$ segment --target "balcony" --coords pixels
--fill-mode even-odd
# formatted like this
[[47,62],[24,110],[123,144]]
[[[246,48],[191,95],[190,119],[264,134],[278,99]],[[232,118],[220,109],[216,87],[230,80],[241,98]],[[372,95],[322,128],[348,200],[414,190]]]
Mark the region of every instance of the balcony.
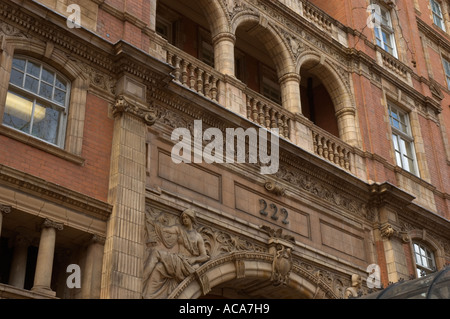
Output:
[[[231,111],[268,130],[278,129],[279,136],[348,172],[354,173],[353,158],[355,154],[354,147],[344,141],[352,141],[356,139],[345,131],[350,124],[355,122],[355,112],[348,112],[350,100],[343,85],[339,85],[339,77],[314,57],[304,61],[299,73],[291,72],[285,48],[274,33],[258,20],[251,18],[245,19],[236,29],[234,34],[222,33],[213,37],[209,21],[198,4],[174,3],[169,1],[159,0],[160,8],[156,17],[156,36],[155,43],[160,43],[165,61],[174,68],[173,74],[175,83],[208,100],[220,104]],[[312,21],[326,32],[332,32],[336,27],[328,17],[315,7],[301,1],[301,15]],[[350,128],[351,133],[357,130]]]

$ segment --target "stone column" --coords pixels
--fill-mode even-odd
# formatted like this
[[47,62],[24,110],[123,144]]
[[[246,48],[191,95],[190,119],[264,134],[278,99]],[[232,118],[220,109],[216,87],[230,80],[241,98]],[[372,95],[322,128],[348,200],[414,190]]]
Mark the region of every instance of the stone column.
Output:
[[1,237],[2,225],[3,219],[3,215],[5,215],[11,212],[11,207],[9,206],[4,205],[0,204],[0,235]]
[[347,143],[353,146],[358,146],[358,137],[356,125],[356,110],[352,107],[346,107],[339,110],[335,113],[338,125],[340,132],[340,138]]
[[214,48],[215,69],[225,75],[235,76],[235,60],[234,47],[236,38],[234,34],[230,33],[220,33],[212,39]]
[[25,281],[27,260],[28,253],[28,249],[30,242],[28,239],[21,235],[19,235],[15,238],[14,247],[14,251],[11,266],[9,278],[9,284],[16,287],[23,289]]
[[63,225],[59,223],[54,222],[50,220],[46,219],[43,224],[42,227],[38,253],[33,287],[31,291],[37,291],[48,294],[54,296],[57,294],[51,290],[51,281],[53,264],[55,247],[56,241],[56,230],[63,230]]
[[282,97],[282,104],[284,108],[293,113],[302,113],[301,105],[300,86],[300,76],[296,73],[287,73],[279,79]]
[[85,265],[82,278],[81,291],[81,298],[86,299],[96,299],[100,298],[101,284],[102,266],[105,238],[95,235],[94,235],[91,240],[87,248]]

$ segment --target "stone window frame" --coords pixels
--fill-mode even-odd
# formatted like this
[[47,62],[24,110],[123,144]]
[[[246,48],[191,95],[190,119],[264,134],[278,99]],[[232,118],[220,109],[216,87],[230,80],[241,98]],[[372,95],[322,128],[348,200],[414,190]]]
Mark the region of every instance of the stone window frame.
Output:
[[[412,132],[410,116],[410,112],[407,111],[395,104],[388,100],[388,108],[389,122],[391,130],[391,136],[394,152],[395,162],[398,166],[412,174],[420,177],[419,164],[418,166],[415,144],[415,140]],[[404,159],[403,157],[405,156],[403,147],[399,141],[404,141],[404,143],[409,145],[411,153],[411,158],[408,157],[412,162],[413,167],[408,169],[405,168]],[[404,124],[401,119],[398,119],[398,122],[405,125],[405,130],[403,130],[394,126],[391,121],[392,116],[391,115],[392,113],[397,114],[404,117]],[[396,155],[400,152],[400,162]],[[397,140],[396,144],[393,136],[396,136]],[[395,145],[397,144],[399,150]]]
[[[37,92],[32,92],[23,85],[19,86],[11,82],[11,78],[9,81],[7,96],[11,93],[12,95],[21,96],[22,98],[26,98],[33,102],[33,105],[40,104],[45,108],[50,108],[59,110],[61,114],[60,118],[58,120],[58,128],[56,132],[56,141],[53,143],[42,138],[35,136],[30,132],[25,132],[15,129],[34,138],[40,139],[63,149],[65,144],[65,140],[70,93],[71,83],[62,73],[40,60],[19,54],[15,54],[13,59],[25,60],[25,67],[31,63],[38,65],[40,70],[38,78],[28,72],[28,68],[24,70],[23,75],[24,74],[22,82],[23,84],[27,76],[36,79],[40,85],[45,84],[52,87],[52,91],[57,86],[53,83],[51,84],[43,81],[41,70],[48,70],[54,73],[54,79],[59,77],[66,82],[64,104],[57,103],[52,99],[47,99],[41,96],[41,94]],[[32,128],[36,117],[33,111],[31,115],[29,130]],[[11,127],[3,121],[2,124]],[[4,116],[4,111],[1,115]],[[13,66],[11,67],[18,70]]]
[[[81,68],[79,62],[73,61],[62,51],[56,48],[53,43],[49,42],[44,43],[33,40],[21,38],[4,38],[3,51],[0,51],[0,134],[8,137],[79,165],[84,165],[84,159],[82,156],[82,149],[84,130],[86,98],[89,85],[89,81]],[[68,105],[68,112],[66,120],[65,137],[64,146],[60,147],[41,140],[22,132],[20,132],[3,124],[3,115],[12,67],[13,58],[18,55],[32,59],[49,66],[59,71],[71,84],[70,97]]]
[[389,114],[388,104],[391,104],[408,113],[411,131],[411,135],[414,141],[415,156],[417,167],[417,175],[402,169],[406,174],[410,174],[426,182],[430,182],[430,177],[425,150],[418,113],[419,112],[415,106],[405,101],[403,96],[400,92],[395,93],[387,87],[383,87],[383,96],[382,100],[385,110],[385,122],[387,126],[387,139],[390,141],[391,157],[394,164],[397,167],[394,147],[392,137],[392,131]]

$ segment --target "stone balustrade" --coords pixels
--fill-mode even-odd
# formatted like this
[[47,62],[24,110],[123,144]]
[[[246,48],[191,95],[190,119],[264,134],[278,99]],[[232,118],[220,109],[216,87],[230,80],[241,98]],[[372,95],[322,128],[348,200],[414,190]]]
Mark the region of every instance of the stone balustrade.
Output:
[[312,134],[313,143],[314,149],[314,153],[319,156],[335,164],[348,171],[351,171],[351,155],[354,153],[353,148],[345,143],[337,137],[318,127],[312,124],[310,127]]
[[280,106],[261,95],[251,90],[246,90],[245,94],[246,98],[247,119],[264,127],[269,130],[274,129],[279,129],[279,135],[287,139],[290,139],[291,124],[293,116],[292,114]]
[[175,81],[188,88],[214,101],[217,101],[219,91],[219,82],[223,75],[208,65],[177,48],[167,43],[167,60],[166,62],[175,68],[173,73]]

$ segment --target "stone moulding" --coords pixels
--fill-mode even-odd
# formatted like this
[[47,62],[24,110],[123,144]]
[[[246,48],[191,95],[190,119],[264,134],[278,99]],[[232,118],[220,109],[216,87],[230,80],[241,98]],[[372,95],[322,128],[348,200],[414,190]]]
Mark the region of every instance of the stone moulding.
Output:
[[21,191],[27,194],[41,198],[57,204],[72,208],[82,213],[104,221],[107,221],[112,211],[112,206],[108,204],[62,187],[60,186],[22,172],[17,171],[14,169],[0,164],[0,185],[6,185],[16,190]]

